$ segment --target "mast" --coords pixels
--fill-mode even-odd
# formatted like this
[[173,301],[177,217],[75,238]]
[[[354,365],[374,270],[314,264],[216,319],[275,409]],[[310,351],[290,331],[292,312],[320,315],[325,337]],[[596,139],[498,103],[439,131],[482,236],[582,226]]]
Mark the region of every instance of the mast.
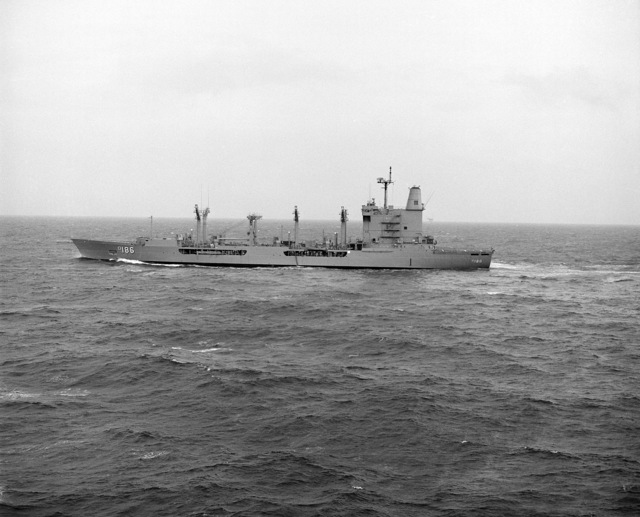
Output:
[[341,244],[346,247],[347,235],[347,228],[348,214],[346,209],[342,205],[340,214],[341,218]]
[[295,205],[293,215],[294,213],[294,247],[297,247],[298,243],[299,220],[299,213],[297,205],[296,207]]
[[257,246],[257,232],[258,234],[257,225],[257,221],[262,218],[262,216],[254,213],[248,215],[247,218],[249,221],[250,226],[249,233],[249,245],[253,246]]
[[210,211],[209,207],[208,207],[203,210],[202,215],[202,242],[205,243],[207,242],[207,216],[209,215]]
[[197,204],[195,206],[194,212],[196,215],[197,226],[196,227],[196,242],[195,240],[196,245],[198,245],[200,241],[201,222],[201,218],[200,211]]
[[390,167],[389,170],[389,179],[387,180],[382,177],[377,178],[377,182],[384,185],[384,208],[387,209],[387,193],[388,185],[394,182],[391,180],[392,174],[392,167]]

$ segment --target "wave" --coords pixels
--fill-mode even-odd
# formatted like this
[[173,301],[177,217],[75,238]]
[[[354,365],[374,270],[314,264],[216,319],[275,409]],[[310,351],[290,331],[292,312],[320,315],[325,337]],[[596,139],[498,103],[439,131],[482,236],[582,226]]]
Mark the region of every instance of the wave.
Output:
[[59,316],[62,312],[60,310],[54,309],[46,305],[32,307],[20,308],[9,310],[4,310],[0,311],[0,318],[5,317],[12,317],[14,316],[21,317],[54,318]]
[[516,270],[521,268],[522,267],[514,264],[501,263],[493,261],[492,261],[491,265],[491,269],[499,269]]
[[0,401],[7,405],[21,405],[33,407],[54,408],[71,403],[68,399],[80,397],[86,397],[90,394],[89,390],[68,388],[57,392],[44,392],[40,393],[32,392],[26,392],[16,389],[8,392],[0,393]]
[[629,277],[615,278],[617,277],[607,277],[604,282],[613,283],[630,282],[634,282],[639,281],[635,278]]
[[500,262],[492,261],[490,270],[503,271],[524,271],[535,274],[568,275],[574,274],[579,275],[614,275],[625,274],[633,277],[640,274],[640,271],[637,263],[625,264],[590,264],[563,262]]
[[66,389],[56,393],[60,396],[69,397],[85,397],[89,395],[91,393],[87,390],[85,389],[76,389],[68,388]]
[[122,263],[134,265],[141,265],[150,267],[167,268],[184,268],[189,266],[180,264],[166,264],[150,262],[145,262],[137,260],[122,258],[117,258],[116,261],[118,263]]
[[570,459],[577,457],[569,453],[563,452],[559,450],[553,449],[540,448],[527,446],[523,446],[521,450],[515,452],[515,454],[521,454],[521,453],[538,455]]
[[168,455],[170,451],[162,450],[160,451],[152,451],[141,455],[136,459],[143,460],[149,460]]
[[219,351],[224,350],[232,350],[229,348],[218,347],[203,349],[199,349],[193,350],[189,349],[185,349],[181,347],[177,346],[173,347],[170,348],[173,350],[178,350],[191,353],[203,353]]
[[16,390],[9,391],[11,392],[0,393],[0,399],[12,401],[23,400],[29,400],[41,397],[43,395],[39,393],[29,393]]
[[138,265],[146,265],[146,263],[138,260],[128,259],[122,258],[118,258],[117,257],[116,262],[121,263],[131,264]]

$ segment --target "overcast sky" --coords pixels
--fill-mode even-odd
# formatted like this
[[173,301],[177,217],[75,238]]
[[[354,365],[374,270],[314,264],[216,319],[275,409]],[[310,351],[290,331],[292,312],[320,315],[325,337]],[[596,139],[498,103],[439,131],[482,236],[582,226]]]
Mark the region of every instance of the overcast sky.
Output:
[[303,219],[337,219],[343,204],[353,220],[368,197],[384,198],[375,180],[393,167],[392,204],[404,205],[409,186],[421,185],[427,216],[437,221],[640,224],[640,0],[564,0],[216,1],[4,1],[0,1],[0,215],[35,215],[192,217],[193,204],[209,200],[213,218],[240,217],[255,211],[267,219],[289,218],[296,204]]

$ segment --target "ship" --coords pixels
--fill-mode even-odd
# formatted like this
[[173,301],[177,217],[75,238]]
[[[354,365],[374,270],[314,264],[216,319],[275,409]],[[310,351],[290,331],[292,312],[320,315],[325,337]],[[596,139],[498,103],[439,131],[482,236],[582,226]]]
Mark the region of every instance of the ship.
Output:
[[438,244],[433,236],[423,234],[422,214],[425,209],[419,185],[409,189],[406,207],[398,208],[387,204],[387,190],[392,181],[391,167],[388,178],[381,177],[376,180],[384,190],[384,203],[379,207],[372,198],[362,208],[362,235],[356,239],[347,239],[348,211],[342,206],[340,213],[340,233],[335,233],[334,238],[324,238],[320,241],[300,241],[299,236],[300,213],[296,205],[293,212],[294,235],[286,240],[275,238],[269,243],[258,242],[258,225],[262,216],[254,213],[247,216],[249,226],[246,238],[238,239],[207,235],[207,217],[210,212],[208,207],[202,210],[195,204],[196,234],[179,234],[169,237],[139,237],[133,240],[111,241],[72,238],[82,258],[107,261],[136,261],[140,263],[232,267],[305,267],[383,269],[451,269],[462,270],[485,269],[490,267],[494,249],[447,247]]

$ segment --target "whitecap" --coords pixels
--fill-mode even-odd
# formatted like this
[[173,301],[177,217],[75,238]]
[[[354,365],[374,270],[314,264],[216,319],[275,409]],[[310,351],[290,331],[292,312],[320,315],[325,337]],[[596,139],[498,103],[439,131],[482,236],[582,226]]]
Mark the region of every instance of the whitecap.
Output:
[[145,454],[139,457],[138,459],[143,460],[147,460],[152,459],[163,456],[168,454],[168,451],[154,451]]
[[62,390],[59,394],[60,396],[73,397],[83,397],[88,395],[90,391],[86,390],[82,390],[78,389],[74,390],[75,389],[68,389]]
[[503,263],[496,262],[492,262],[490,268],[493,269],[508,269],[513,270],[520,269],[520,267],[516,265]]
[[168,360],[177,364],[188,364],[188,361],[184,360],[177,359],[172,357],[167,357]]
[[632,282],[636,281],[634,279],[630,277],[614,277],[608,276],[605,281],[608,283]]
[[9,400],[18,400],[28,398],[32,398],[39,397],[41,394],[28,393],[17,390],[13,390],[13,391],[2,394],[0,397],[5,398]]
[[223,350],[229,350],[228,348],[212,347],[213,348],[199,349],[185,349],[181,347],[171,347],[173,351],[174,350],[178,350],[190,353],[202,353],[218,351]]

